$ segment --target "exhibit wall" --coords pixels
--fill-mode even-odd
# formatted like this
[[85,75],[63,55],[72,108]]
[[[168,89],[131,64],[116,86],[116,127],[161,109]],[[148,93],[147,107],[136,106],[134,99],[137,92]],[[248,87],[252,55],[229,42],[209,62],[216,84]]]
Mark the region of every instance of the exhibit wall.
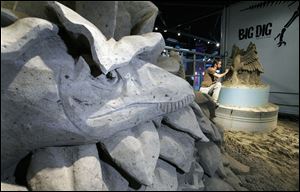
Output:
[[223,10],[222,20],[221,43],[221,52],[225,57],[225,65],[227,64],[227,60],[230,56],[232,47],[234,44],[243,49],[246,49],[250,42],[253,42],[256,46],[260,62],[264,69],[264,73],[260,76],[263,82],[270,85],[270,95],[269,102],[279,105],[279,112],[288,114],[299,115],[299,16],[297,16],[296,11],[299,10],[299,2],[282,2],[276,1],[263,4],[258,1],[248,1],[234,4]]

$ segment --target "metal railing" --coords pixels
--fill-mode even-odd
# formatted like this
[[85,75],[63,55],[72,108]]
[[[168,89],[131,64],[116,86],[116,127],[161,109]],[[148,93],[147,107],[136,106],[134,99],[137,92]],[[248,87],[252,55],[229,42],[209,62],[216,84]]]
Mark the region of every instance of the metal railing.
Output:
[[[192,74],[186,74],[185,77],[193,77],[193,85],[192,85],[195,90],[195,80],[196,78],[200,78],[202,75],[197,73],[196,75],[195,71],[196,73],[196,65],[197,61],[201,61],[197,59],[197,55],[199,55],[214,59],[217,58],[222,58],[218,55],[204,53],[193,51],[192,51],[185,49],[175,48],[167,46],[165,46],[165,50],[171,51],[172,50],[181,53],[187,53],[193,55],[192,59],[186,58],[185,57],[185,61],[189,61],[192,62]],[[205,66],[203,66],[203,69],[205,69]]]

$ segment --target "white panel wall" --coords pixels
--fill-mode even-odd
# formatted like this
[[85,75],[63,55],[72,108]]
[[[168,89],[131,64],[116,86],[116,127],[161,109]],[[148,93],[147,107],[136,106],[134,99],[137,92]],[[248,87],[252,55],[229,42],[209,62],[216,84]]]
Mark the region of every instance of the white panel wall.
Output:
[[[260,61],[264,68],[264,72],[262,75],[262,81],[271,85],[269,102],[283,104],[285,105],[279,105],[281,111],[279,112],[299,115],[299,17],[297,17],[291,25],[287,28],[283,39],[287,42],[286,46],[277,47],[278,39],[275,42],[274,38],[280,33],[282,28],[290,19],[299,6],[299,1],[298,1],[289,7],[290,2],[249,10],[243,11],[239,11],[241,10],[259,2],[260,1],[245,1],[233,5],[225,9],[224,8],[222,23],[222,36],[221,53],[227,53],[230,57],[233,44],[235,44],[242,49],[246,49],[250,41],[256,44],[258,54]],[[269,29],[270,35],[256,37],[256,26],[261,25],[262,26],[267,24],[272,22],[272,26]],[[239,37],[239,30],[249,28],[253,26],[253,37],[240,40]],[[285,94],[271,93],[274,92],[296,93],[298,94]],[[286,105],[296,105],[296,107],[290,106],[283,106]]]

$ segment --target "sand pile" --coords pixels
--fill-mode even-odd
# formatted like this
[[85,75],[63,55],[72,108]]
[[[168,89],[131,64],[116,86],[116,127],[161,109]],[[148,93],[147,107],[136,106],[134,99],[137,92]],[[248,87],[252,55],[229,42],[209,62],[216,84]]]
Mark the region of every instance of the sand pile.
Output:
[[250,172],[246,173],[239,173],[238,176],[242,182],[242,186],[243,186],[250,190],[273,190],[277,191],[286,190],[299,190],[299,122],[292,121],[285,119],[279,119],[278,124],[276,129],[270,133],[260,134],[256,134],[237,132],[225,131],[224,135],[225,145],[225,149],[227,153],[244,164],[250,167]]

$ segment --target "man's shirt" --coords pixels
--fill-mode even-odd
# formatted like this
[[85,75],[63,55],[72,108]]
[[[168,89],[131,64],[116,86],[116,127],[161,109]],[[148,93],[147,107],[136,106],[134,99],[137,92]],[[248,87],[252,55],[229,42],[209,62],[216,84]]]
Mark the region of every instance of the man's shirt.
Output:
[[216,70],[214,68],[210,67],[205,71],[203,82],[202,80],[201,87],[208,87],[215,83],[216,83],[217,79],[217,77],[216,77],[212,74],[216,73]]

